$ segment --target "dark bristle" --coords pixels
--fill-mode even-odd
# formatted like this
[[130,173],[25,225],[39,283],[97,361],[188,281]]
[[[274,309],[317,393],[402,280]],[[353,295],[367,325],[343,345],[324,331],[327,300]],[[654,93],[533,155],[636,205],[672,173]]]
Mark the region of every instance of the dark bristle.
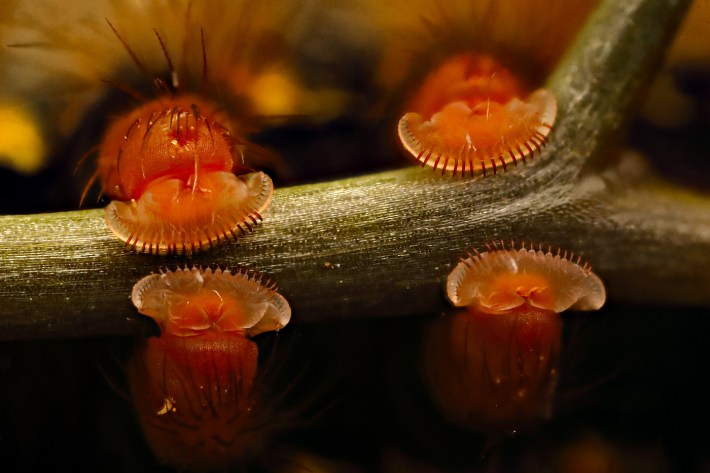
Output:
[[[177,107],[176,116],[176,128],[175,132],[176,136],[179,142],[180,136],[180,125],[181,109]],[[197,154],[195,154],[196,158]]]
[[513,162],[514,167],[517,167],[518,162],[516,157],[513,151],[509,148],[508,149],[509,155],[511,158]]
[[204,122],[206,127],[207,127],[209,137],[210,137],[211,144],[214,144],[214,137],[210,120],[203,119],[203,123]]
[[177,90],[179,87],[179,82],[178,75],[174,67],[166,46],[157,29],[153,28],[153,30],[159,43],[167,63],[171,78],[172,87]]
[[173,107],[170,111],[169,128],[172,132],[173,127],[173,123],[176,118],[179,119],[179,107]]
[[55,44],[51,42],[39,41],[31,41],[33,42],[12,43],[4,45],[9,48],[28,48],[47,49],[51,49],[56,48]]
[[527,142],[522,145],[524,146],[528,149],[530,158],[532,159],[534,156],[534,149],[530,147],[530,146],[529,142]]
[[168,96],[172,96],[172,90],[170,87],[163,79],[157,77],[153,79],[153,82],[157,90],[162,93]]
[[438,170],[439,169],[439,165],[441,158],[442,157],[440,153],[438,153],[433,166],[434,170]]
[[124,141],[126,141],[127,142],[129,137],[133,131],[135,129],[140,125],[141,119],[139,116],[133,123],[129,126],[124,135]]
[[86,185],[84,189],[80,198],[79,207],[81,208],[86,197],[90,189],[96,181],[100,174],[98,168],[92,175]]
[[123,154],[123,148],[119,148],[117,152],[116,163],[116,171],[120,176],[121,170],[121,165]]
[[208,78],[208,65],[206,49],[206,44],[205,40],[204,29],[200,28],[201,39],[202,57],[203,66],[202,75],[202,82],[201,86],[203,89],[206,85]]
[[525,158],[525,154],[520,147],[521,146],[517,146],[516,149],[517,150],[521,160],[522,160],[523,164],[526,164]]
[[101,83],[102,82],[133,98],[134,99],[139,102],[144,102],[147,100],[146,97],[134,89],[124,84],[121,84],[111,80],[107,79],[101,79]]
[[151,75],[137,56],[113,25],[106,17],[105,20],[115,35],[140,71],[146,78],[151,79]]
[[443,176],[446,172],[446,171],[450,157],[447,155],[445,155],[445,158],[443,163],[441,167],[442,169],[442,174]]
[[538,131],[535,131],[532,135],[540,139],[543,143],[547,142],[548,138],[547,136],[543,134]]
[[541,140],[537,137],[533,135],[529,139],[529,140],[533,145],[538,153],[544,145],[544,141]]

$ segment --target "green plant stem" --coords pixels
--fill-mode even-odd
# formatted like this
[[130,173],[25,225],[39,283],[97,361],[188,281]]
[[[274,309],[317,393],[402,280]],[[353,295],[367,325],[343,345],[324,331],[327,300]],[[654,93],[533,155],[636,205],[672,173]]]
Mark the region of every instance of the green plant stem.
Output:
[[273,277],[293,307],[293,323],[363,317],[379,317],[443,312],[447,307],[442,288],[444,279],[464,251],[496,239],[539,242],[580,251],[606,283],[610,298],[617,302],[681,306],[710,306],[710,198],[667,186],[644,172],[642,162],[628,154],[614,153],[609,146],[631,113],[634,99],[660,61],[665,46],[689,2],[660,0],[604,1],[549,82],[561,105],[557,127],[540,160],[485,179],[449,178],[413,167],[387,173],[277,190],[267,220],[251,235],[190,258],[158,257],[128,253],[107,228],[100,210],[24,216],[0,216],[0,336],[7,339],[133,333],[142,327],[128,298],[135,281],[158,268],[187,264],[228,266],[247,265]]

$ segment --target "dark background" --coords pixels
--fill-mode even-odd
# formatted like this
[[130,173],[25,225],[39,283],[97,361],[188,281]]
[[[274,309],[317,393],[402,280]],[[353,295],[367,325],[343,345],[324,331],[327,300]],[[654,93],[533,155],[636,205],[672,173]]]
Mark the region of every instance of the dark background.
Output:
[[[278,399],[277,407],[298,421],[280,433],[283,418],[274,416],[273,447],[248,469],[256,471],[314,471],[289,454],[294,450],[312,452],[342,463],[328,471],[342,471],[345,464],[366,471],[484,471],[519,472],[572,471],[563,465],[577,464],[579,472],[710,472],[710,356],[709,352],[710,312],[705,308],[624,307],[612,300],[598,313],[565,315],[565,343],[554,417],[540,428],[509,437],[468,432],[446,423],[431,404],[419,379],[418,360],[422,328],[438,314],[422,314],[418,317],[302,325],[292,324],[278,334],[265,334],[258,339],[264,363],[275,367],[265,403]],[[47,471],[59,468],[92,471],[161,471],[144,443],[125,384],[124,368],[139,339],[106,337],[2,342],[0,346],[0,459],[2,471]],[[371,121],[348,117],[315,127],[294,125],[261,132],[253,140],[288,158],[270,170],[278,185],[289,185],[398,167],[407,163],[393,142],[391,120]],[[663,128],[641,118],[632,123],[627,144],[642,151],[657,173],[676,183],[707,193],[710,173],[710,68],[698,66],[674,70],[675,86],[697,104],[694,116],[681,127]],[[100,118],[117,98],[115,93],[88,111],[81,130],[54,152],[45,170],[30,178],[0,168],[0,214],[14,214],[76,209],[91,166],[75,175],[74,166],[104,126]],[[340,160],[325,163],[321,157],[337,150]],[[594,458],[603,464],[599,469],[580,469]]]

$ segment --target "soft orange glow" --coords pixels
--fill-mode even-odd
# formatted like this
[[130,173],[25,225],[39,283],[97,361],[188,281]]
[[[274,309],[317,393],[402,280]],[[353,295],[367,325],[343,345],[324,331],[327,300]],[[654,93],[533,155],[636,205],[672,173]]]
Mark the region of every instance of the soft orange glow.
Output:
[[576,34],[580,31],[590,13],[599,2],[595,0],[580,0],[573,2],[562,0],[547,0],[543,3],[536,0],[428,0],[390,0],[386,2],[363,2],[362,8],[383,35],[383,58],[376,73],[377,84],[392,94],[408,89],[413,80],[421,79],[422,75],[435,70],[443,59],[466,51],[489,55],[515,72],[516,77],[525,77],[526,86],[542,83],[569,47]]
[[460,54],[449,59],[435,69],[425,80],[407,106],[408,109],[427,118],[442,110],[445,106],[454,102],[460,101],[470,104],[478,104],[490,102],[497,103],[505,103],[513,98],[522,96],[525,92],[525,88],[520,79],[490,56],[481,54]]

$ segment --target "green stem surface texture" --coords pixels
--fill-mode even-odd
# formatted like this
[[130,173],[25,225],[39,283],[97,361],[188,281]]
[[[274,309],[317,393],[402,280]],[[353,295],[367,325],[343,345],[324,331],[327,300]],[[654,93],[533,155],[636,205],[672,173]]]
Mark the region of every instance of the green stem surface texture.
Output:
[[602,3],[548,83],[557,96],[560,109],[550,145],[530,164],[484,179],[452,178],[415,167],[367,176],[277,190],[264,222],[251,234],[190,258],[160,257],[129,253],[107,228],[102,210],[0,217],[0,338],[12,339],[135,333],[142,326],[129,299],[133,283],[151,272],[180,265],[249,266],[274,278],[293,308],[293,323],[351,318],[396,316],[443,312],[448,306],[443,291],[444,279],[466,250],[494,240],[543,243],[580,252],[606,284],[609,296],[614,302],[668,306],[710,306],[710,198],[665,184],[645,171],[643,161],[631,153],[618,152],[613,146],[634,107],[634,101],[659,64],[666,45],[690,2],[683,0],[607,0]]

